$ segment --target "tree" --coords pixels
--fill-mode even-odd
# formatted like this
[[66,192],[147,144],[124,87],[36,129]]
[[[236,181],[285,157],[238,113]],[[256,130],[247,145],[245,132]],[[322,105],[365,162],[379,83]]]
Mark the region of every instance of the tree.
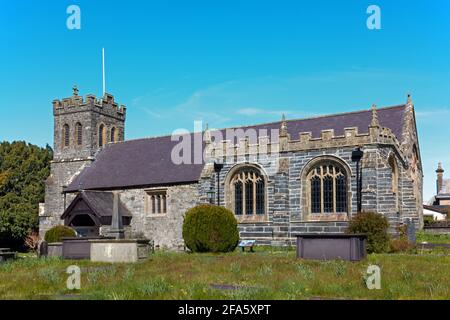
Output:
[[4,245],[14,247],[22,246],[26,238],[30,233],[38,230],[38,209],[39,203],[44,201],[45,185],[44,181],[49,176],[50,170],[50,162],[53,156],[53,151],[48,145],[44,148],[21,142],[2,142],[0,145],[0,246]]

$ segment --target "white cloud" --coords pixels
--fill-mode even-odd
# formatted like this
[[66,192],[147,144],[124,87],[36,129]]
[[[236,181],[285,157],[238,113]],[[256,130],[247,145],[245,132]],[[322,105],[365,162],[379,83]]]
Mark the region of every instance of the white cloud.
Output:
[[438,108],[440,109],[435,109],[420,111],[416,111],[416,116],[421,117],[435,117],[450,116],[450,109],[448,108]]
[[281,117],[282,114],[289,114],[292,112],[286,111],[272,111],[266,110],[259,108],[243,108],[236,111],[236,114],[247,116],[264,115],[278,115]]
[[152,110],[148,108],[143,107],[139,108],[145,112],[145,113],[154,118],[163,118],[163,115]]

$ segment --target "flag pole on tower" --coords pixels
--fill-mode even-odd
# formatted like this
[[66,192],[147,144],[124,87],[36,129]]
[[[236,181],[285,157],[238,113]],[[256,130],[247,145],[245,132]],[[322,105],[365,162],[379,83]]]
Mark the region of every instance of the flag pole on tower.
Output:
[[103,88],[103,95],[105,95],[106,91],[106,87],[105,70],[105,51],[103,47],[102,49],[102,72]]

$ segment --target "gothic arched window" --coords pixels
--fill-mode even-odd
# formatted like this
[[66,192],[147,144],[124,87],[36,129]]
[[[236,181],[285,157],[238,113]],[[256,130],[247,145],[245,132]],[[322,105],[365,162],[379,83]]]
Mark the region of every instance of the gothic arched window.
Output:
[[63,147],[68,147],[70,144],[70,128],[68,124],[65,124],[63,127]]
[[398,212],[398,202],[399,204],[398,198],[399,196],[398,192],[398,188],[399,182],[398,184],[399,176],[399,171],[397,163],[395,156],[391,155],[388,160],[389,167],[391,168],[391,184],[392,192],[395,198],[395,207]]
[[82,145],[83,137],[82,127],[81,123],[77,123],[75,128],[76,132],[76,137],[77,145],[80,146]]
[[345,172],[340,166],[333,163],[324,162],[316,165],[312,168],[308,174],[306,183],[309,183],[310,196],[310,213],[315,214],[340,213],[346,213],[348,209],[347,202],[348,197],[347,188],[347,177]]
[[106,141],[106,130],[104,124],[101,124],[99,127],[98,138],[99,144],[98,142],[99,147],[103,147],[105,145]]
[[398,192],[398,176],[399,178],[398,172],[398,168],[397,163],[394,156],[391,155],[389,158],[388,162],[391,169],[392,174],[391,177],[391,182],[392,192],[395,194],[399,193]]
[[229,189],[231,192],[232,198],[231,205],[235,214],[239,216],[249,216],[256,215],[258,216],[265,215],[266,209],[266,183],[264,178],[256,168],[249,167],[245,167],[235,173],[231,178],[229,185]]

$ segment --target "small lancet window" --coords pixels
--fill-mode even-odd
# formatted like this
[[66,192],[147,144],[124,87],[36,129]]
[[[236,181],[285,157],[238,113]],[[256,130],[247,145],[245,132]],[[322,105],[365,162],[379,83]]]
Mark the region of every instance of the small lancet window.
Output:
[[110,137],[111,142],[114,143],[116,142],[116,129],[114,126],[111,130]]
[[106,132],[105,127],[102,123],[99,127],[98,138],[98,143],[99,147],[103,147],[105,143],[106,139],[105,138]]
[[151,191],[147,191],[148,211],[149,214],[155,214],[153,215],[162,214],[166,214],[167,212],[167,193],[165,190],[161,191],[155,190],[149,190]]
[[70,144],[70,128],[68,124],[65,124],[63,127],[63,147],[68,147]]
[[77,123],[76,126],[76,137],[77,145],[80,146],[82,145],[83,140],[83,136],[82,127],[81,123]]

